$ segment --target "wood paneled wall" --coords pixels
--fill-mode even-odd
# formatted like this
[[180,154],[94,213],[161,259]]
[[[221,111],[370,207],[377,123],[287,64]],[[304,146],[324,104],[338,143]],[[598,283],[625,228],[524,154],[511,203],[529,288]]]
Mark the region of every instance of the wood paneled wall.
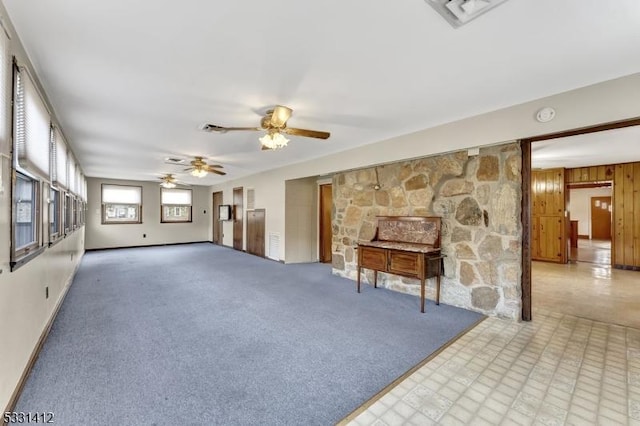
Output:
[[640,162],[615,165],[613,209],[613,229],[614,241],[612,254],[614,267],[618,268],[640,270]]
[[566,170],[567,183],[576,183],[600,181],[613,181],[613,237],[612,254],[613,266],[617,268],[640,270],[640,162],[596,166],[570,169]]
[[602,181],[610,181],[614,179],[614,173],[615,165],[600,165],[598,166],[585,167],[579,168],[567,169],[566,178],[567,176],[567,183],[576,183]]

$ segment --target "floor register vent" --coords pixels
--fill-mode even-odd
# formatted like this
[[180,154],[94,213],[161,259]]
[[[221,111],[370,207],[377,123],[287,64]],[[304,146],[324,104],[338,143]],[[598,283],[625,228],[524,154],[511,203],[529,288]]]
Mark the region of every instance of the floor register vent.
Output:
[[268,253],[267,257],[273,260],[280,261],[279,255],[280,251],[280,234],[278,233],[270,232],[268,240]]

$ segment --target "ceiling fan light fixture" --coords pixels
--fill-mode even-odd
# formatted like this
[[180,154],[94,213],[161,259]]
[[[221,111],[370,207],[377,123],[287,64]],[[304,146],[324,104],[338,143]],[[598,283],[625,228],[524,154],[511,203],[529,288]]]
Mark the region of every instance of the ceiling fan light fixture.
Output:
[[196,167],[192,170],[191,170],[190,174],[195,177],[201,178],[205,177],[208,173],[204,168],[198,167]]
[[259,138],[260,141],[263,147],[274,150],[275,149],[279,149],[287,146],[289,139],[285,138],[279,131],[273,131],[275,132],[270,132],[263,136]]
[[160,186],[167,189],[175,188],[176,186],[176,184],[172,182],[168,181],[162,181],[164,182],[160,183]]

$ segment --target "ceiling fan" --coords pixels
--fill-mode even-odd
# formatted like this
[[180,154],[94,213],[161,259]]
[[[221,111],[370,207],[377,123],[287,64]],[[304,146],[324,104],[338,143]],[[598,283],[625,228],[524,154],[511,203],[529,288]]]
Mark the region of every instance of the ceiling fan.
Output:
[[161,186],[168,189],[177,187],[175,186],[177,185],[184,185],[188,186],[188,184],[183,183],[177,180],[175,176],[172,174],[167,174],[159,178],[161,182],[160,185]]
[[201,130],[212,132],[225,133],[229,131],[247,130],[254,131],[266,130],[267,134],[259,138],[263,150],[272,150],[282,148],[287,146],[288,140],[282,135],[284,134],[322,139],[327,139],[331,136],[329,132],[320,131],[287,127],[287,121],[292,115],[292,109],[281,105],[277,105],[272,109],[268,110],[262,118],[260,122],[260,127],[225,127],[212,124],[204,124]]
[[224,166],[220,165],[210,165],[205,162],[202,156],[196,156],[195,159],[190,162],[191,166],[182,171],[188,171],[193,176],[201,178],[207,175],[208,173],[212,173],[220,175],[226,175],[226,173],[220,170]]

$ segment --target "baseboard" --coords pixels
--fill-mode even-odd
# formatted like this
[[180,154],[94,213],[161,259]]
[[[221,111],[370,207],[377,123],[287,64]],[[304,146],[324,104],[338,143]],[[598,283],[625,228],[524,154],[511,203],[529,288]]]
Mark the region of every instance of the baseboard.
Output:
[[626,270],[635,271],[640,271],[640,266],[629,265],[615,264],[612,266],[616,269]]
[[205,240],[200,241],[183,242],[173,243],[169,243],[153,244],[145,245],[123,246],[110,247],[100,248],[95,248],[87,249],[84,251],[96,251],[111,250],[126,249],[133,248],[156,247],[164,246],[181,245],[201,243],[211,243],[211,241]]
[[[84,254],[83,252],[76,264],[73,272],[69,278],[55,307],[50,318],[42,332],[35,347],[34,348],[17,385],[3,413],[14,411],[15,406],[20,396],[32,369],[48,336],[52,326],[63,303],[79,267]],[[3,419],[1,424],[6,425]]]

